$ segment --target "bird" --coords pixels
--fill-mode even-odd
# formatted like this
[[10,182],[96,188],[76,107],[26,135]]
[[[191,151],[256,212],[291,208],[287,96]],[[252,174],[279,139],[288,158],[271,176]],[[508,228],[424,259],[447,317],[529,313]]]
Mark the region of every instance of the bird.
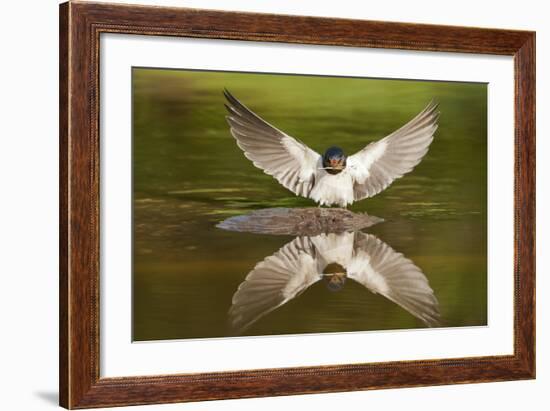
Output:
[[347,156],[339,146],[330,146],[322,156],[295,137],[289,135],[272,125],[248,108],[229,92],[226,88],[224,94],[226,101],[225,105],[227,112],[226,118],[232,135],[245,156],[257,167],[273,177],[281,184],[296,195],[312,199],[320,206],[337,206],[345,208],[357,201],[374,196],[384,190],[395,180],[414,169],[427,153],[438,126],[439,112],[439,105],[432,100],[420,113],[400,128],[380,140],[372,142],[353,155]]
[[374,294],[379,294],[401,307],[429,327],[439,326],[440,322],[439,303],[425,275],[412,261],[392,248],[374,235],[358,231],[339,233],[324,233],[313,237],[299,236],[282,247],[276,252],[255,265],[233,295],[232,304],[228,314],[230,328],[237,334],[242,333],[261,318],[276,309],[294,299],[319,281],[324,280],[327,288],[332,291],[339,291],[344,287],[347,279],[357,282]]

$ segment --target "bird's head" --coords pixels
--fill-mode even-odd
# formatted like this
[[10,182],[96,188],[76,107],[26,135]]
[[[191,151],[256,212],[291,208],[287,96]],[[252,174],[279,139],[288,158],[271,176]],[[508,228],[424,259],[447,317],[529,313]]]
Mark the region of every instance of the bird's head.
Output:
[[346,282],[347,276],[345,272],[339,272],[341,273],[325,274],[323,277],[325,281],[325,284],[328,290],[335,292],[342,290]]
[[326,286],[329,290],[334,292],[339,291],[344,287],[347,277],[347,273],[344,267],[336,263],[332,263],[327,265],[323,271],[322,275]]
[[325,154],[323,156],[323,166],[329,174],[337,174],[344,170],[346,166],[346,157],[342,149],[338,147],[334,146],[326,150]]

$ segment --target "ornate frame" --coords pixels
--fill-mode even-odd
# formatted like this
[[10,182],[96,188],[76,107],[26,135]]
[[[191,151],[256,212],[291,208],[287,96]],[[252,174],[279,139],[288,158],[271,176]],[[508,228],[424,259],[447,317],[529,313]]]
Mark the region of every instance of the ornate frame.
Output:
[[[60,405],[68,409],[160,403],[403,387],[526,379],[535,378],[535,32],[276,15],[211,11],[193,9],[71,2],[60,5],[60,342]],[[311,367],[138,377],[100,378],[99,367],[99,120],[99,60],[100,34],[108,32],[148,35],[279,42],[341,46],[494,54],[514,56],[515,68],[515,238],[514,355],[502,356]]]

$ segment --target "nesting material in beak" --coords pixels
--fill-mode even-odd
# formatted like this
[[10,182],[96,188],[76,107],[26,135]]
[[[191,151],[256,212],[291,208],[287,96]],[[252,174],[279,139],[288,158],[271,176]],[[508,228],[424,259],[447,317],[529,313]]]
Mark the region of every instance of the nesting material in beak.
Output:
[[331,159],[330,162],[330,166],[334,168],[339,170],[343,169],[343,161],[341,160],[335,159]]
[[327,287],[331,291],[339,291],[343,288],[346,281],[347,275],[345,268],[340,265],[336,263],[328,264],[323,273],[323,278]]

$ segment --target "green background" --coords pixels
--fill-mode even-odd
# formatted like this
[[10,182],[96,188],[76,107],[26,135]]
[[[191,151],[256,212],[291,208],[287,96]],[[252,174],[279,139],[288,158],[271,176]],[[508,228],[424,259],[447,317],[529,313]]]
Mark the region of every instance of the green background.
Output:
[[[349,155],[405,124],[433,98],[440,103],[440,125],[428,154],[414,170],[378,195],[355,204],[349,209],[383,217],[386,221],[367,230],[420,266],[439,300],[443,327],[487,325],[487,84],[470,83],[392,80],[193,71],[133,68],[133,225],[134,229],[133,340],[220,337],[231,335],[226,320],[232,296],[253,266],[294,238],[229,232],[214,227],[221,220],[259,208],[315,206],[312,200],[297,198],[245,158],[228,131],[222,90],[226,86],[236,97],[266,120],[321,153],[331,145],[339,145]],[[419,320],[389,301],[348,280],[342,292],[329,292],[321,281],[299,297],[259,320],[244,335],[361,331],[425,327]]]

